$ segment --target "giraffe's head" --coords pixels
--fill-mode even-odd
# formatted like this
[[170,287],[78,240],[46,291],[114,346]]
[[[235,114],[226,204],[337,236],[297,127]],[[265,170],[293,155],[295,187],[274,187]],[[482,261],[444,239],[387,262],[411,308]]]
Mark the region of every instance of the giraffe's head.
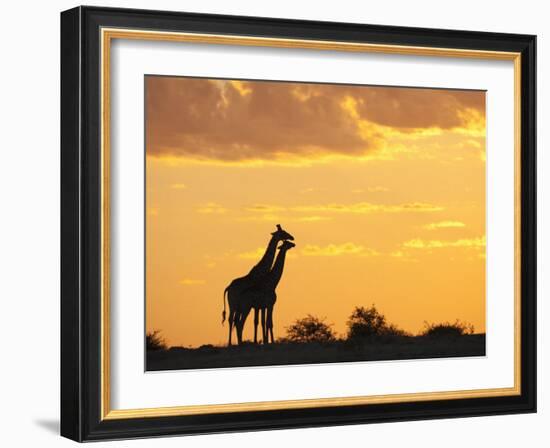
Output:
[[280,224],[276,224],[277,230],[271,234],[273,237],[280,241],[293,240],[294,240],[294,237],[290,234],[281,228]]
[[296,246],[296,244],[288,240],[285,240],[279,247],[278,249],[282,251],[287,251],[291,249]]

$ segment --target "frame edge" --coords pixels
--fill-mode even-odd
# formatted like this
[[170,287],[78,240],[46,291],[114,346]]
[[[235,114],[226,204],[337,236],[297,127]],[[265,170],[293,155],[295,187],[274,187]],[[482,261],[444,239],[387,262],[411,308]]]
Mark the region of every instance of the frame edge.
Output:
[[522,230],[521,239],[522,252],[521,265],[522,284],[521,289],[521,335],[522,347],[521,366],[522,374],[521,388],[527,412],[537,413],[537,193],[537,158],[536,131],[537,127],[536,108],[537,75],[536,69],[537,35],[526,36],[522,53],[521,74],[522,78],[521,89],[522,104],[521,113],[521,199],[522,205],[521,226]]
[[80,241],[80,203],[81,103],[82,84],[81,79],[81,8],[77,7],[61,13],[60,45],[61,75],[60,83],[61,99],[60,107],[61,121],[60,133],[61,209],[60,221],[61,225],[61,263],[60,267],[61,275],[61,361],[60,370],[61,374],[60,397],[60,434],[64,437],[77,441],[83,441],[82,426],[82,408],[81,343],[81,304],[80,271],[81,254]]

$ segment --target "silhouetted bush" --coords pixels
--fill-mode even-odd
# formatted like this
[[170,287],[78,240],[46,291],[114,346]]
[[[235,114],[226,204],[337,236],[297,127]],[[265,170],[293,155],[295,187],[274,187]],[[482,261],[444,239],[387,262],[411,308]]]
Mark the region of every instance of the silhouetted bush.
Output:
[[383,335],[388,336],[411,336],[411,334],[393,324],[388,324],[384,330]]
[[420,334],[421,336],[438,337],[454,337],[466,335],[474,333],[474,326],[468,323],[462,322],[457,319],[454,323],[447,322],[435,324],[431,324],[427,322],[424,323],[424,330]]
[[211,344],[206,344],[199,346],[198,349],[196,349],[205,353],[215,353],[219,352],[221,348],[219,347],[217,347]]
[[326,324],[323,320],[308,314],[306,317],[297,320],[290,326],[286,328],[287,332],[287,336],[283,339],[284,341],[305,343],[308,342],[331,342],[336,339],[331,324]]
[[373,305],[369,308],[361,307],[355,307],[347,322],[348,331],[347,336],[348,340],[352,340],[376,336],[409,336],[406,332],[393,324],[388,324],[385,316],[376,309],[375,305]]
[[158,330],[154,330],[156,331],[146,333],[146,350],[167,350],[167,345],[164,339],[160,334],[161,332]]

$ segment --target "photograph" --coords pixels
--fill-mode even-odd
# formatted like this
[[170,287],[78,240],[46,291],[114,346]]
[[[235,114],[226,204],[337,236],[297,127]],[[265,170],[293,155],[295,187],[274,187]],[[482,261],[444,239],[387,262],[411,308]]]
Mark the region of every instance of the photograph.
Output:
[[[206,434],[288,429],[342,426],[369,424],[368,439],[371,443],[409,444],[415,439],[403,431],[392,431],[401,439],[390,441],[382,423],[415,426],[424,446],[440,446],[451,432],[458,447],[468,443],[474,431],[486,445],[502,432],[501,414],[537,414],[538,365],[537,264],[537,190],[544,177],[537,175],[537,44],[541,27],[516,26],[522,10],[500,15],[490,25],[457,26],[456,17],[472,22],[471,8],[436,14],[426,23],[422,12],[389,7],[387,17],[375,16],[377,11],[338,7],[329,15],[292,3],[293,17],[250,10],[185,11],[79,6],[61,11],[59,33],[60,89],[40,88],[60,104],[59,125],[38,122],[37,131],[18,134],[42,137],[44,128],[60,143],[60,157],[46,174],[59,173],[59,271],[60,304],[58,351],[57,367],[46,370],[60,376],[59,395],[59,433],[77,442],[153,438]],[[36,227],[42,186],[14,208],[28,212],[19,222]],[[527,433],[535,438],[534,416],[505,438],[519,446]],[[24,147],[22,168],[43,171]],[[34,282],[27,268],[16,286],[20,290]],[[34,230],[16,241],[18,254]],[[294,436],[274,445],[301,445]],[[456,432],[459,416],[471,430]],[[490,17],[490,7],[480,5],[479,17]],[[32,76],[25,88],[40,85],[41,77]],[[48,366],[32,356],[28,367]]]
[[144,79],[145,177],[145,314],[144,342],[147,371],[199,369],[486,356],[486,90],[300,82],[287,80],[229,79],[145,74]]

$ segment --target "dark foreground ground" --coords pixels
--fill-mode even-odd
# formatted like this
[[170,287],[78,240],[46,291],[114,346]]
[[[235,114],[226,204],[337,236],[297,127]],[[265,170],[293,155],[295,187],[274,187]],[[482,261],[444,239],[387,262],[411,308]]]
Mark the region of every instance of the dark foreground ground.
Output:
[[225,347],[208,345],[197,348],[173,347],[167,350],[147,351],[147,371],[256,366],[303,364],[341,362],[417,359],[452,357],[485,356],[485,334],[476,334],[453,337],[428,337],[422,336],[404,337],[376,338],[358,343],[351,343],[347,341],[338,341],[327,343],[278,343],[267,345],[247,343],[240,346]]

